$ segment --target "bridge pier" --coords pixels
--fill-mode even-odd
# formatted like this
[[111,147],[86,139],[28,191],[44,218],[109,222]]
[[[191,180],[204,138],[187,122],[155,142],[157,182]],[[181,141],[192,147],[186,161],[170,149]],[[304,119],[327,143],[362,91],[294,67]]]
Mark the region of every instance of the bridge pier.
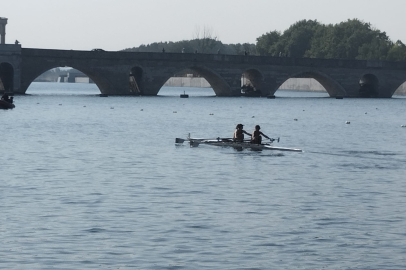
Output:
[[0,92],[19,93],[21,88],[21,46],[19,45],[4,44],[0,46]]

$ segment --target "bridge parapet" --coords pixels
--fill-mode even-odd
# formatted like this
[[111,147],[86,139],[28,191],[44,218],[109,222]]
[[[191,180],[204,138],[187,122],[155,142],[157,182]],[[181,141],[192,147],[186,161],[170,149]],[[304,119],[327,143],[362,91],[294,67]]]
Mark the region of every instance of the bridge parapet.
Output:
[[[343,68],[379,68],[402,69],[406,69],[406,62],[380,61],[382,60],[358,60],[336,59],[306,58],[279,57],[265,56],[238,55],[187,53],[163,53],[149,52],[95,51],[54,50],[44,49],[32,49],[24,48],[22,50],[24,55],[31,56],[53,58],[81,58],[113,60],[116,61],[121,59],[144,60],[154,60],[171,61],[175,62],[184,61],[215,62],[224,62],[236,64],[243,63],[263,65],[292,66]],[[17,46],[15,45],[4,45],[7,46]]]

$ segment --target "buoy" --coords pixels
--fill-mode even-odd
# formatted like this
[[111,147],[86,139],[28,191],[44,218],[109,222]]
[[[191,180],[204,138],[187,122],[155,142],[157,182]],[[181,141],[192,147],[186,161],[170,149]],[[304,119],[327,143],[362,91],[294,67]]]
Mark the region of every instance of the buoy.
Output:
[[173,113],[177,113],[177,111],[173,111]]
[[406,125],[401,125],[401,127],[406,127]]
[[295,117],[294,121],[298,121],[297,117],[296,119]]
[[347,121],[344,123],[349,124],[350,124],[350,121]]
[[183,95],[182,93],[180,96],[180,98],[187,98],[190,96],[186,94],[185,95],[185,90]]

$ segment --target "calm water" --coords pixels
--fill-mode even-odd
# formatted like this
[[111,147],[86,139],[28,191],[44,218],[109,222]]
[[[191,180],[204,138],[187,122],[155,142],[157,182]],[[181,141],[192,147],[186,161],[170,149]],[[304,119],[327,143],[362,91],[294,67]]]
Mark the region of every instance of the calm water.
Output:
[[[331,99],[322,93],[276,92],[277,99],[239,98],[217,98],[211,89],[164,88],[158,97],[99,97],[95,85],[77,84],[34,83],[25,96],[15,96],[16,109],[0,112],[2,147],[0,162],[0,269],[406,269],[406,127],[406,98],[378,99]],[[248,132],[258,123],[269,137],[281,137],[278,146],[303,148],[304,153],[236,151],[228,148],[175,146],[174,139],[188,135],[211,138],[231,136],[237,123],[243,123]],[[179,99],[184,89],[190,95],[190,99]]]

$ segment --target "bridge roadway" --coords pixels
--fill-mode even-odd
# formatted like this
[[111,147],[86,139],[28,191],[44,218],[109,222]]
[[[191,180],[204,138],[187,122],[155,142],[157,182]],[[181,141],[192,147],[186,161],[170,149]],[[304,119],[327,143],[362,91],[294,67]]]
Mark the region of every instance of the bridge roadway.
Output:
[[[291,78],[314,78],[323,86],[331,97],[360,97],[360,81],[372,86],[377,93],[373,97],[389,98],[406,79],[406,62],[398,62],[359,60],[324,59],[277,57],[212,54],[160,53],[87,51],[38,49],[21,48],[21,61],[16,60],[18,53],[13,56],[13,60],[7,62],[7,56],[0,54],[0,65],[11,66],[15,77],[13,91],[20,94],[24,94],[30,85],[39,75],[48,70],[57,67],[72,67],[82,72],[91,78],[103,94],[112,95],[156,95],[169,78],[186,69],[191,69],[209,82],[217,96],[241,96],[241,80],[242,76],[250,81],[253,86],[262,91],[263,96],[273,95],[279,87],[287,80]],[[139,92],[130,87],[130,75],[135,81]]]

